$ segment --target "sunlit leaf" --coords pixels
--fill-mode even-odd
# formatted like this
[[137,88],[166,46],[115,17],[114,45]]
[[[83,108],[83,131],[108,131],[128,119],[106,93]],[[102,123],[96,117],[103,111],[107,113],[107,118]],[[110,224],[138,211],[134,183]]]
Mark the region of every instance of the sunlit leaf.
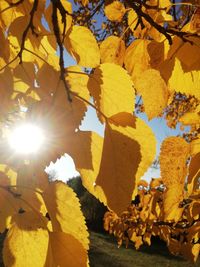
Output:
[[97,185],[101,186],[106,196],[108,206],[118,214],[124,210],[128,206],[132,199],[133,191],[135,196],[137,189],[137,183],[146,170],[154,159],[156,142],[155,138],[151,130],[141,119],[137,118],[130,114],[126,113],[121,113],[110,118],[106,125],[102,157],[99,173],[96,182]]
[[140,78],[136,80],[135,85],[135,87],[137,91],[142,97],[144,104],[145,111],[149,119],[151,119],[159,115],[167,105],[168,97],[168,90],[167,86],[165,82],[160,75],[160,74],[157,70],[151,69],[147,69],[149,70],[144,71]]
[[48,254],[52,253],[51,257],[53,258],[48,260],[53,261],[52,267],[53,266],[58,266],[63,267],[67,266],[76,267],[86,267],[87,265],[87,252],[84,248],[80,241],[72,235],[61,232],[50,232],[49,234],[49,238],[51,250],[52,251]]
[[46,230],[45,226],[46,222],[45,221],[45,217],[42,218],[39,214],[35,214],[34,212],[27,212],[18,214],[14,217],[12,222],[12,226],[7,234],[5,242],[4,241],[3,256],[4,262],[6,266],[14,266],[25,267],[29,266],[31,267],[36,266],[41,267],[45,266],[46,259],[46,255],[48,250],[48,244],[49,240],[47,228]]
[[58,232],[60,231],[78,238],[85,249],[88,249],[88,242],[89,244],[88,237],[87,229],[86,227],[84,218],[80,209],[80,204],[78,199],[72,189],[65,184],[61,182],[55,181],[49,185],[49,187],[44,191],[43,196],[44,200],[47,207],[48,213],[51,219],[52,227],[54,232]]
[[132,113],[134,110],[134,104],[135,94],[131,78],[125,70],[121,67],[112,63],[104,63],[99,66],[90,77],[88,84],[88,88],[90,91],[100,112],[97,112],[102,123],[106,119],[100,114],[103,113],[106,117],[110,117],[117,113],[123,112],[127,112]]
[[104,10],[105,14],[110,21],[121,22],[126,11],[124,5],[124,4],[119,1],[115,1],[109,0],[110,1],[106,1]]
[[81,26],[77,26],[75,25],[69,33],[65,39],[65,45],[68,51],[76,60],[78,64],[82,66],[87,67],[93,68],[98,66],[100,61],[100,53],[97,42],[94,36],[91,32],[90,30],[85,27]]
[[120,38],[116,36],[110,36],[101,43],[100,48],[101,62],[104,63],[108,62],[117,64],[122,65],[123,65],[125,50],[125,45],[124,41]]
[[165,220],[176,220],[176,221],[180,218],[181,210],[179,206],[184,197],[184,184],[187,173],[187,167],[186,162],[189,156],[190,148],[189,144],[181,137],[167,137],[163,142],[161,147],[160,160],[161,176],[163,181],[167,188],[164,194],[164,202]]

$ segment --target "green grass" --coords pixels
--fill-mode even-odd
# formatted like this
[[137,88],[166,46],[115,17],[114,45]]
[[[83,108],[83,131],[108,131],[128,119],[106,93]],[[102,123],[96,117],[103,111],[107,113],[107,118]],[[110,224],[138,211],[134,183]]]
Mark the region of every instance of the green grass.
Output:
[[200,266],[200,258],[195,265],[182,259],[182,258],[171,255],[164,244],[160,242],[155,242],[151,247],[144,246],[137,252],[131,244],[127,250],[125,247],[117,248],[117,244],[115,239],[111,236],[92,232],[90,232],[90,249],[89,253],[90,263],[90,267],[152,267],[195,267]]

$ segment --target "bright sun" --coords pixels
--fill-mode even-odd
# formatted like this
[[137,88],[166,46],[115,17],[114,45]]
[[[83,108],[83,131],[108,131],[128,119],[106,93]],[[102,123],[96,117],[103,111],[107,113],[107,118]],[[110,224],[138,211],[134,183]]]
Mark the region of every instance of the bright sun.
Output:
[[44,141],[44,134],[42,130],[37,126],[33,124],[29,124],[27,123],[19,126],[13,129],[13,130],[9,136],[9,143],[12,149],[13,149],[18,153],[23,154],[27,154],[36,153],[40,148]]

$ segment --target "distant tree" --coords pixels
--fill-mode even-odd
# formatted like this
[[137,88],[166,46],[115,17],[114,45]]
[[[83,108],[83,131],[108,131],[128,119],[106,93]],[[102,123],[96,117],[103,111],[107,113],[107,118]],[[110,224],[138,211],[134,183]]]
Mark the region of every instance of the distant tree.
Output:
[[87,225],[89,229],[97,231],[102,231],[104,230],[103,225],[103,219],[104,215],[107,210],[107,208],[97,199],[84,188],[82,184],[81,177],[75,177],[67,181],[67,183],[75,192],[79,198],[81,204],[81,208],[86,220]]

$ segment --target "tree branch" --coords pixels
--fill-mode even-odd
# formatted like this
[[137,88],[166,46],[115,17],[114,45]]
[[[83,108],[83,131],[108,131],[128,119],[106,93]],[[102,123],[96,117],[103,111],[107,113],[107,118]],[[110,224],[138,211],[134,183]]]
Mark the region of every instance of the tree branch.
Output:
[[24,32],[23,33],[22,37],[22,41],[20,50],[18,54],[18,56],[20,59],[20,63],[22,63],[22,57],[23,51],[25,47],[25,43],[27,35],[29,31],[30,28],[32,30],[32,34],[36,34],[37,37],[37,34],[35,32],[35,28],[33,24],[33,21],[34,15],[37,10],[38,5],[39,1],[40,0],[34,0],[33,6],[30,12],[30,19],[28,24]]
[[59,48],[60,58],[59,56],[60,73],[60,78],[63,82],[65,89],[67,93],[68,101],[71,102],[72,102],[72,97],[71,99],[70,91],[66,82],[65,77],[64,59],[64,52],[63,43],[60,36],[60,31],[58,23],[57,10],[59,10],[59,9],[58,5],[60,4],[60,0],[51,0],[52,6],[52,20],[53,28],[56,39]]

